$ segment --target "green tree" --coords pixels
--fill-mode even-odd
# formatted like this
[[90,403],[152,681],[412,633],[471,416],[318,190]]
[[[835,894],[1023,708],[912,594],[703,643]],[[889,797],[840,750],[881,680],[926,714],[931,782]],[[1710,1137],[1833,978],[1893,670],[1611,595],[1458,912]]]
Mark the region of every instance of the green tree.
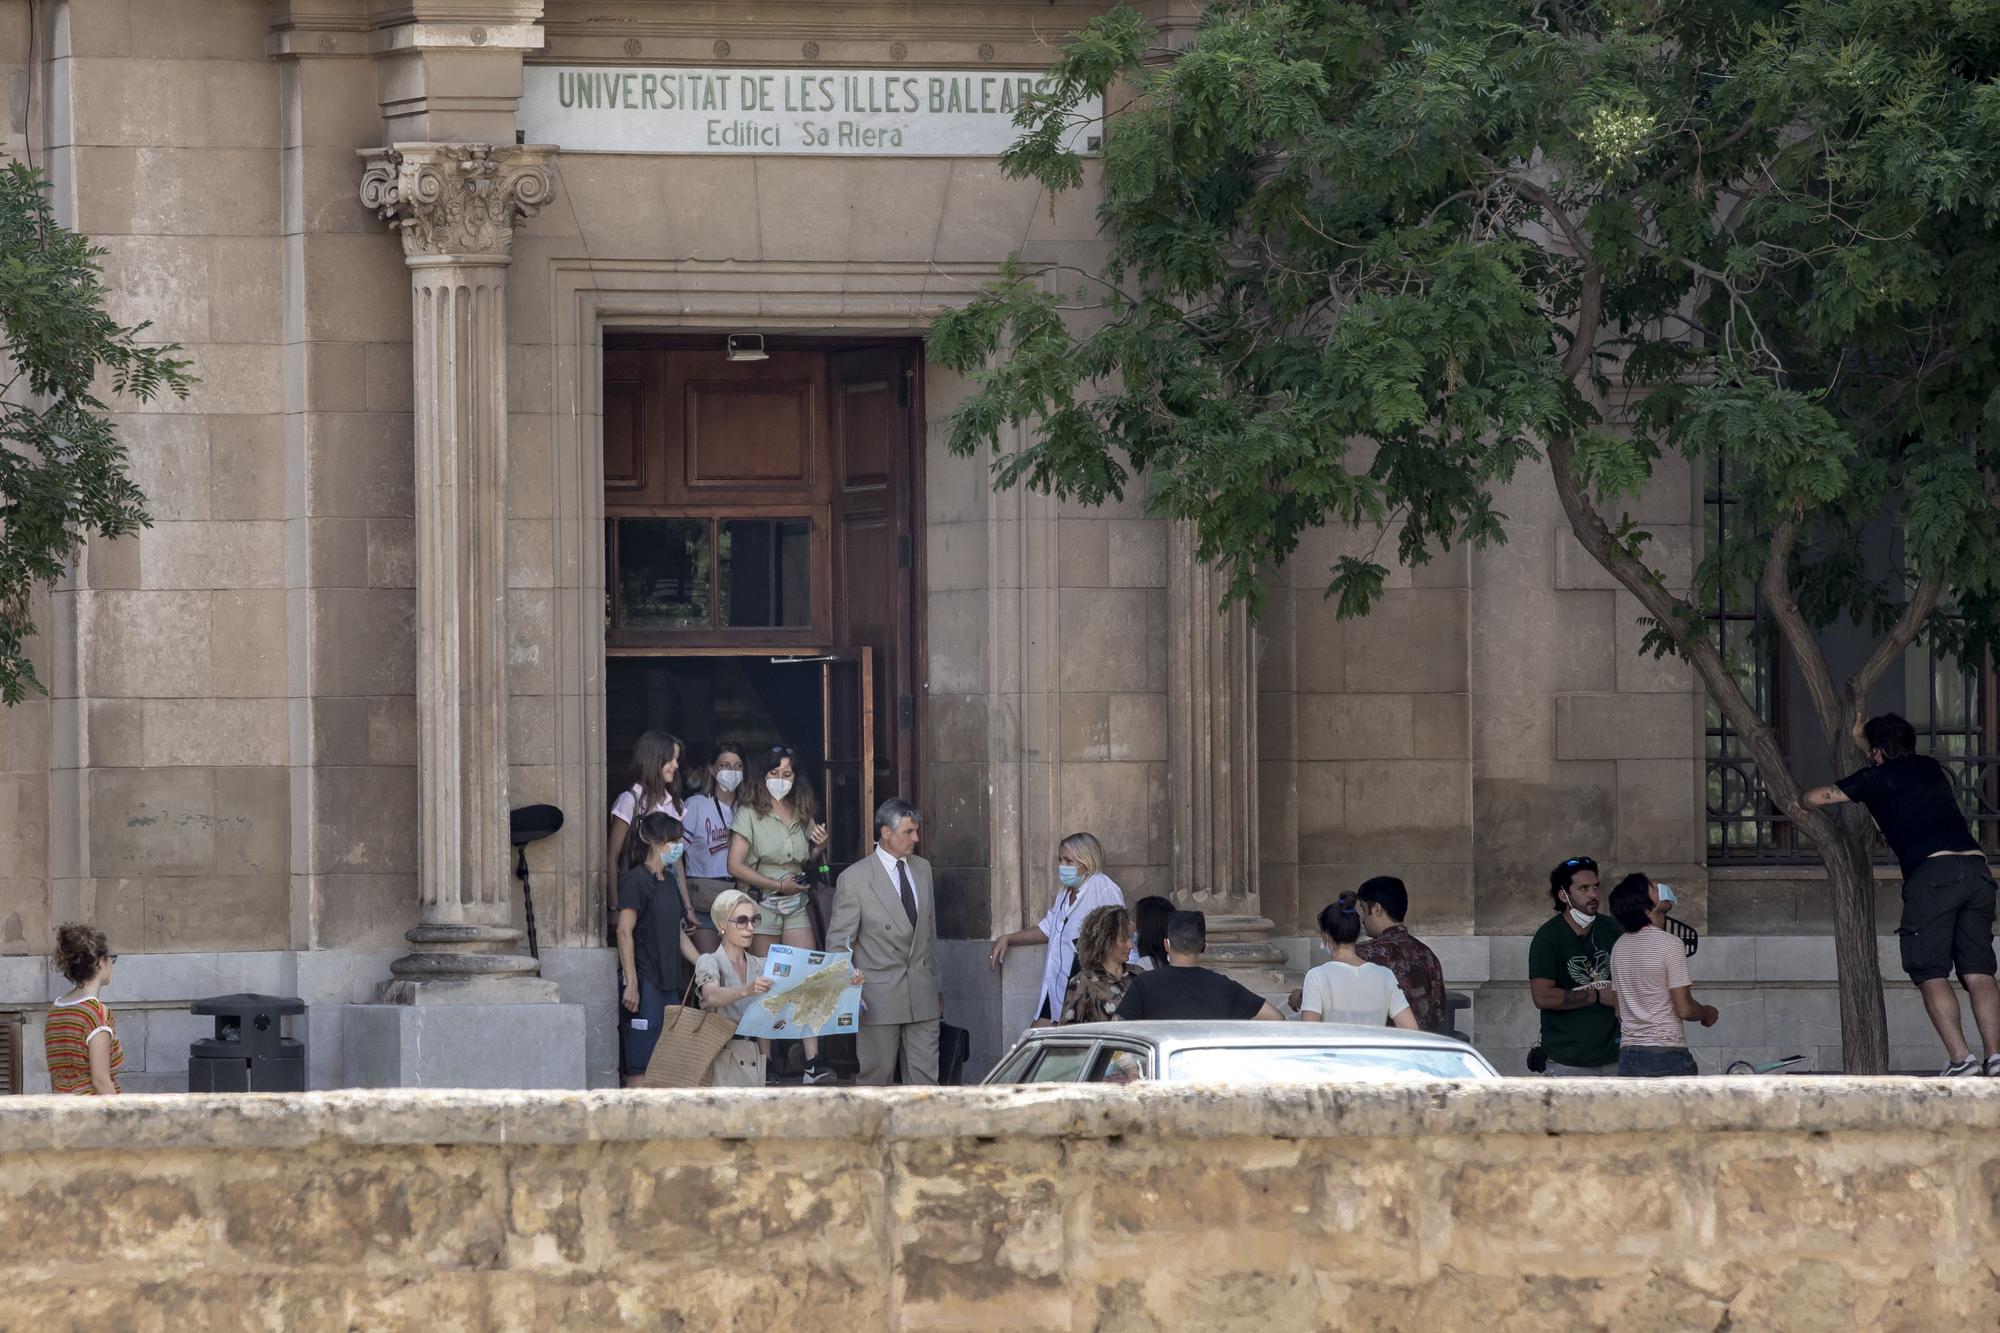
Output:
[[184,398],[191,382],[177,345],[143,347],[138,340],[148,325],[123,329],[105,313],[99,260],[105,252],[55,222],[41,173],[18,162],[0,168],[0,336],[5,343],[0,385],[0,702],[10,706],[43,688],[26,653],[26,640],[34,634],[30,597],[36,586],[60,578],[80,542],[90,535],[121,537],[148,523],[142,494],[126,474],[126,455],[98,393],[105,389],[146,402],[166,388]]
[[[1154,512],[1195,523],[1201,553],[1231,571],[1231,596],[1257,603],[1261,578],[1317,524],[1385,525],[1405,563],[1506,538],[1492,489],[1527,465],[1547,468],[1577,539],[1645,607],[1649,652],[1683,656],[1749,748],[1772,800],[1823,855],[1834,900],[1845,1060],[1855,1072],[1887,1067],[1867,818],[1857,807],[1808,809],[1779,738],[1740,688],[1745,665],[1717,648],[1700,608],[1754,584],[1799,671],[1836,772],[1865,762],[1849,727],[1875,685],[1913,641],[1973,661],[2000,640],[2000,552],[1991,479],[2000,460],[2000,339],[2000,7],[1983,0],[1394,0],[1219,0],[1181,51],[1166,53],[1134,11],[1120,6],[1089,23],[1065,50],[1050,93],[1026,109],[1007,170],[1067,190],[1084,178],[1071,142],[1082,98],[1108,89],[1116,106],[1101,163],[1107,265],[1093,274],[1016,265],[996,288],[936,324],[930,354],[977,382],[950,424],[953,449],[1000,448],[1002,426],[1026,424],[1025,446],[996,455],[995,477],[1096,504],[1142,479]],[[1745,539],[1707,554],[1686,597],[1662,579],[1658,547],[1623,509],[1661,462],[1722,456],[1734,475]],[[1380,561],[1348,555],[1327,573],[1341,615],[1364,615],[1384,587]],[[1836,680],[1816,632],[1844,616],[1874,634],[1873,652],[1853,675]],[[1904,570],[1888,577],[1861,560],[1860,530],[1887,513],[1902,527]]]

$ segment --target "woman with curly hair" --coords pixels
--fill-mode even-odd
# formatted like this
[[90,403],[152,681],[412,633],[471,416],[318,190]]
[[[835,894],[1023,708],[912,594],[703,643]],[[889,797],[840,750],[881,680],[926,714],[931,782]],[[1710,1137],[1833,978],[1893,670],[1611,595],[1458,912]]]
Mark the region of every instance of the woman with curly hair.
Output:
[[117,959],[102,931],[88,925],[73,923],[59,927],[53,963],[72,984],[70,990],[52,1005],[45,1024],[45,1048],[53,1092],[84,1095],[118,1095],[117,1075],[123,1063],[123,1050],[116,1036],[113,1018],[99,995],[109,982]]
[[1121,905],[1098,906],[1084,919],[1077,940],[1078,972],[1069,982],[1057,1025],[1111,1021],[1133,978],[1126,962],[1133,943],[1133,923],[1131,913]]

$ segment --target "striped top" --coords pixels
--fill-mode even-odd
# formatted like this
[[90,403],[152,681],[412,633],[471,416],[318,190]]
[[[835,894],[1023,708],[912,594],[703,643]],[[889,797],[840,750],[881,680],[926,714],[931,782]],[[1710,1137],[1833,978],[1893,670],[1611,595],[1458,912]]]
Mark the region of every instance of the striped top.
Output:
[[110,1033],[110,1069],[114,1091],[118,1091],[117,1076],[123,1064],[123,1054],[109,1010],[99,998],[86,997],[76,1001],[53,1005],[45,1022],[45,1040],[47,1063],[54,1092],[88,1095],[95,1094],[90,1072],[88,1045],[90,1038],[100,1031]]

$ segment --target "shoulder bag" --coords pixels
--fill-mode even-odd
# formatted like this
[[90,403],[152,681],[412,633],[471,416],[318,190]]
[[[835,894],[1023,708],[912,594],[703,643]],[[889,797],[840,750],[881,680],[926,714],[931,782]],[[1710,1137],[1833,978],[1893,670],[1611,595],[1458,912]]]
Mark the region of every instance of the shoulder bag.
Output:
[[658,1038],[639,1086],[650,1088],[701,1087],[711,1085],[714,1061],[736,1034],[737,1022],[721,1013],[703,1010],[688,1003],[694,992],[695,980],[691,977],[681,1005],[664,1007]]

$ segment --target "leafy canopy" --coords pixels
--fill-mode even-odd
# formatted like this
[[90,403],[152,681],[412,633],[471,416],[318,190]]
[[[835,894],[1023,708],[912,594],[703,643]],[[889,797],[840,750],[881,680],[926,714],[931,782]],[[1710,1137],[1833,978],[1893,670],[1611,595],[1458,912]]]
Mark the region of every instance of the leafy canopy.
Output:
[[[1016,262],[1003,283],[935,325],[930,354],[976,381],[950,425],[953,449],[1002,448],[1024,424],[1026,444],[996,454],[996,477],[1095,504],[1144,477],[1155,512],[1195,524],[1201,553],[1231,572],[1231,596],[1257,601],[1260,577],[1321,523],[1385,525],[1403,562],[1505,539],[1491,491],[1526,462],[1546,458],[1584,544],[1641,596],[1656,623],[1651,648],[1701,655],[1700,606],[1758,579],[1772,555],[1804,622],[1820,627],[1843,615],[1885,631],[1914,603],[1919,632],[1965,655],[2000,642],[2000,538],[1989,480],[2000,462],[2000,84],[2000,7],[1989,0],[1533,0],[1220,0],[1171,59],[1133,9],[1118,7],[1092,21],[1064,52],[1053,91],[1022,110],[1025,135],[1004,166],[1057,190],[1081,184],[1085,163],[1067,147],[1081,97],[1106,89],[1117,107],[1101,162],[1107,266],[1095,274]],[[1751,539],[1708,554],[1685,601],[1645,562],[1649,536],[1618,514],[1663,457],[1727,455]],[[1360,554],[1327,571],[1342,615],[1363,613],[1383,589],[1383,560]],[[1903,526],[1907,580],[1864,564],[1859,531],[1888,512]],[[1913,597],[1911,585],[1949,588],[1944,604]]]
[[185,398],[190,381],[177,346],[143,347],[137,340],[147,326],[121,328],[105,313],[98,260],[105,252],[55,222],[41,174],[17,162],[0,169],[0,337],[4,337],[4,364],[0,364],[0,703],[10,705],[43,688],[26,653],[32,589],[60,577],[79,542],[92,533],[115,538],[148,523],[141,494],[125,473],[126,454],[97,393],[103,386],[145,402],[166,388]]

